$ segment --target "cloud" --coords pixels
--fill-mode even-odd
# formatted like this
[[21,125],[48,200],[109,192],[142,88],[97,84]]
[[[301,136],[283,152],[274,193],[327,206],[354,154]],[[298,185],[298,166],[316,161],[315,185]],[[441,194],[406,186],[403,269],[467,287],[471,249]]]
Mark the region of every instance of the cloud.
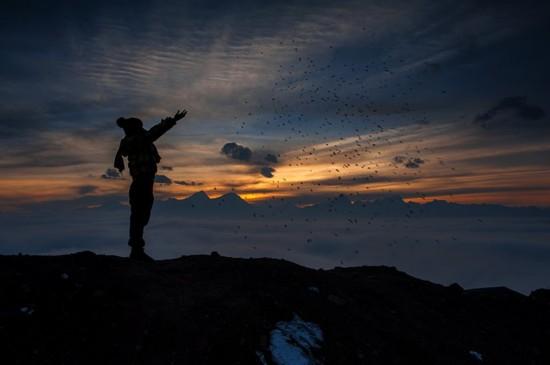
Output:
[[78,194],[83,195],[89,194],[95,192],[98,188],[98,186],[92,185],[84,185],[76,187]]
[[397,164],[401,164],[405,166],[407,168],[419,168],[421,164],[422,165],[426,162],[422,159],[418,157],[412,158],[408,158],[404,156],[400,155],[393,157],[393,161]]
[[404,156],[398,155],[393,158],[393,161],[398,164],[402,164],[406,159],[406,157]]
[[420,158],[413,158],[415,159],[410,159],[405,163],[405,167],[410,168],[419,168],[421,164],[424,164],[424,160],[423,160]]
[[171,166],[162,165],[161,167],[160,165],[160,169],[163,170],[169,171],[173,171],[173,167]]
[[105,173],[101,175],[101,178],[106,179],[123,179],[123,178],[121,174],[117,169],[113,168],[108,168],[105,172]]
[[274,177],[273,172],[277,171],[273,168],[268,166],[265,166],[260,169],[260,174],[264,176],[265,177],[269,178],[273,178]]
[[41,111],[36,107],[27,106],[26,108],[12,108],[8,109],[4,108],[0,109],[0,137],[4,138],[8,138],[12,136],[19,136],[28,132],[35,132],[38,130],[43,129],[44,121],[43,115],[41,115]]
[[541,107],[533,104],[528,104],[525,97],[514,96],[501,99],[497,104],[485,112],[476,116],[473,122],[485,129],[490,130],[504,128],[515,128],[519,127],[536,128],[546,128],[550,127],[550,123],[545,119],[546,113]]
[[221,153],[233,159],[244,161],[250,161],[252,156],[252,152],[250,148],[240,145],[234,142],[229,142],[224,145],[221,150]]
[[[61,134],[49,132],[43,133],[38,131],[34,136],[24,133],[22,135],[5,140],[0,143],[0,154],[4,157],[0,162],[0,168],[45,168],[68,167],[79,167],[91,161],[95,156],[88,154],[90,145],[87,141],[78,138],[68,133]],[[96,141],[95,145],[96,151],[98,145]]]
[[[341,176],[318,179],[310,183],[319,186],[343,186],[343,185],[352,187],[355,186],[364,186],[365,184],[388,183],[409,183],[417,180],[417,178],[413,176],[401,175],[381,175],[370,174],[368,175],[353,175],[342,178]],[[323,195],[324,193],[316,191],[315,194],[319,196]],[[372,195],[372,192],[368,193]]]
[[187,186],[199,186],[204,184],[203,182],[187,181],[181,180],[173,181],[173,183],[180,185]]
[[156,175],[155,178],[155,183],[164,184],[168,185],[172,184],[172,180],[168,177],[165,175]]
[[[248,147],[233,142],[229,142],[222,147],[220,152],[225,155],[233,159],[241,161],[247,164],[256,165],[248,171],[255,175],[257,172],[257,166],[260,166],[260,174],[271,179],[275,170],[266,165],[266,161],[272,164],[277,164],[279,161],[277,156],[272,153],[266,153],[263,151],[258,151],[254,152]],[[263,160],[260,156],[265,153]]]
[[272,154],[268,154],[265,156],[265,160],[272,163],[277,163],[278,161],[278,160],[277,156],[276,156]]

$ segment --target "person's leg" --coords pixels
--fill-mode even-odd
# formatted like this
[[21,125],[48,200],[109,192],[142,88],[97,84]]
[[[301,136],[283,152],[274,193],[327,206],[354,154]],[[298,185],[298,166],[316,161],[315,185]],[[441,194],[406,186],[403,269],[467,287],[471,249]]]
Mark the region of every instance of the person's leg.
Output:
[[131,209],[130,222],[129,237],[130,235],[128,244],[132,247],[144,247],[143,230],[144,226],[142,223],[142,216],[141,212],[143,211],[142,204],[142,190],[141,185],[143,184],[140,177],[135,177],[132,182],[129,193],[129,200]]
[[130,222],[130,237],[129,244],[132,248],[130,258],[142,261],[151,262],[154,260],[146,254],[143,249],[145,244],[143,237],[143,231],[149,220],[154,199],[153,195],[154,175],[152,176],[138,176],[134,178],[130,190],[131,217]]
[[144,245],[143,235],[144,227],[148,224],[154,200],[153,190],[154,180],[154,176],[142,175],[134,178],[130,188],[130,204],[131,208],[130,225],[130,238],[129,245],[133,247],[143,247]]
[[151,212],[154,201],[154,195],[153,191],[154,187],[154,174],[153,176],[149,176],[145,178],[143,182],[142,199],[142,211],[141,209],[142,217],[141,215],[143,227],[147,225],[150,219]]

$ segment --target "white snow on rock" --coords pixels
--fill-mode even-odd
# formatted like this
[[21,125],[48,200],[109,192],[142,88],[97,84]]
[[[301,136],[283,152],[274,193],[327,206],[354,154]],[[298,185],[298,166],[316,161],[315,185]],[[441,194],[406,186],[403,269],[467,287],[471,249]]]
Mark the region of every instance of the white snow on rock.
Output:
[[319,365],[320,363],[313,355],[313,350],[319,348],[323,339],[323,335],[321,329],[317,324],[304,321],[295,313],[293,319],[289,321],[282,321],[278,322],[275,329],[271,332],[270,347],[272,358],[275,364],[280,365]]
[[307,289],[312,292],[319,294],[320,292],[319,288],[314,286],[309,286]]
[[21,312],[26,314],[28,315],[32,315],[34,313],[34,309],[30,307],[21,307],[20,310]]
[[481,362],[482,360],[483,362],[483,358],[482,355],[478,352],[471,350],[470,349],[469,354],[477,360]]

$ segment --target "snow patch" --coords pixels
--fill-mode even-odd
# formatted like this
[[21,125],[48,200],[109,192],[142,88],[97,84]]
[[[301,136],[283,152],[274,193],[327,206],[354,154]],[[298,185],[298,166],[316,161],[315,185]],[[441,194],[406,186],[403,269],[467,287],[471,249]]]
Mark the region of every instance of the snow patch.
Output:
[[319,348],[323,339],[323,335],[321,329],[317,324],[304,321],[295,313],[293,319],[289,321],[282,321],[278,322],[275,329],[271,332],[270,347],[272,358],[275,364],[280,365],[317,365],[321,363],[313,356],[313,350]]
[[478,352],[471,350],[470,349],[469,354],[477,360],[481,362],[482,360],[483,362],[483,356]]
[[318,287],[313,286],[309,286],[307,289],[311,292],[318,294],[320,293],[320,291]]
[[34,309],[30,307],[22,307],[20,308],[20,312],[21,312],[27,315],[32,315],[34,313]]

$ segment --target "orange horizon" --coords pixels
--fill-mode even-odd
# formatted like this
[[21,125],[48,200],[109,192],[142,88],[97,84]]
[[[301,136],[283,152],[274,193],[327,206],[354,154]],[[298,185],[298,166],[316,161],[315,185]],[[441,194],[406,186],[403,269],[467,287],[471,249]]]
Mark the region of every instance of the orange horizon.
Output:
[[[422,196],[412,192],[409,186],[393,186],[389,190],[386,184],[367,184],[360,187],[333,186],[322,188],[312,192],[304,188],[303,192],[294,190],[285,184],[278,183],[278,189],[269,189],[265,187],[245,186],[236,189],[222,184],[215,186],[170,186],[158,184],[155,192],[159,200],[164,200],[170,198],[182,200],[202,190],[212,199],[231,192],[238,194],[244,200],[252,204],[278,199],[306,198],[310,202],[314,201],[317,195],[319,202],[328,196],[347,195],[353,200],[353,196],[359,194],[361,200],[369,200],[369,194],[374,198],[386,195],[392,195],[401,196],[404,201],[423,204],[438,200],[462,204],[498,204],[508,206],[529,206],[550,207],[550,190],[531,191],[527,189],[523,191],[509,191],[466,193],[426,194]],[[109,180],[92,182],[95,191],[85,194],[77,194],[76,191],[86,183],[91,185],[88,179],[70,181],[53,178],[49,179],[0,179],[0,199],[6,203],[3,211],[22,206],[51,201],[72,200],[85,196],[100,196],[118,195],[123,196],[127,195],[128,180]],[[307,187],[311,183],[303,183]],[[40,185],[40,189],[35,188]]]

